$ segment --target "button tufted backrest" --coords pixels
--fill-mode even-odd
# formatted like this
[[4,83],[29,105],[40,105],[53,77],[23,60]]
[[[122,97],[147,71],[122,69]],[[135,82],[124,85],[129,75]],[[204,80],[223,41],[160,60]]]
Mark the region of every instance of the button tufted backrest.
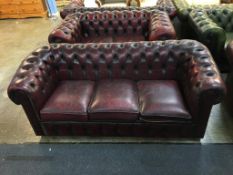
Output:
[[217,9],[210,9],[206,11],[209,17],[221,27],[227,32],[233,32],[233,9],[221,8]]
[[[94,44],[76,44],[72,45],[66,44],[51,44],[52,59],[57,60],[54,65],[61,79],[87,79],[94,80],[110,78],[123,78],[136,80],[145,79],[176,79],[177,68],[177,64],[180,57],[190,57],[190,50],[186,49],[184,44],[179,44],[179,41],[171,41],[159,42],[148,42],[128,43]],[[195,50],[192,47],[191,50]],[[206,52],[205,48],[203,52]]]
[[151,12],[147,11],[137,11],[139,10],[131,11],[126,10],[124,11],[107,11],[99,12],[97,11],[93,12],[89,12],[83,13],[80,17],[80,22],[84,36],[87,37],[92,36],[111,35],[134,34],[138,35],[138,34],[142,35],[142,34],[146,37],[148,33],[148,25],[150,17]]
[[[17,104],[21,104],[28,103],[28,97],[33,109],[39,111],[54,89],[60,80],[81,80],[83,79],[96,81],[102,79],[115,79],[120,78],[136,80],[146,80],[150,79],[157,80],[165,80],[170,79],[178,81],[184,94],[190,102],[190,106],[193,106],[192,99],[200,98],[197,95],[208,89],[212,90],[218,88],[222,91],[222,80],[215,64],[207,48],[199,42],[191,40],[168,40],[162,41],[126,43],[76,44],[51,44],[50,47],[46,46],[38,49],[33,52],[24,59],[13,78],[9,86],[8,91],[9,97]],[[213,97],[218,96],[214,91]],[[217,97],[215,100],[219,100]]]
[[70,15],[76,14],[80,14],[81,15],[82,13],[89,12],[100,11],[98,12],[109,11],[125,11],[123,10],[133,11],[137,10],[142,11],[147,11],[160,10],[166,12],[170,17],[174,17],[176,13],[174,12],[176,12],[175,8],[173,8],[169,6],[163,6],[157,5],[159,6],[147,7],[132,7],[134,6],[126,7],[77,7],[71,8],[68,6],[61,10],[60,13],[60,14],[63,19],[69,16]]

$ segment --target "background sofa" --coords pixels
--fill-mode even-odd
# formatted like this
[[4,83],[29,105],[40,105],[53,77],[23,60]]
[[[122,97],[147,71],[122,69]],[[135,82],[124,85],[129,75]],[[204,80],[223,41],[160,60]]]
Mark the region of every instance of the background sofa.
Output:
[[95,0],[95,1],[98,5],[100,7],[127,7],[127,0]]
[[129,43],[73,44],[53,44],[40,48],[29,54],[19,67],[10,84],[8,90],[9,97],[14,103],[22,105],[34,130],[37,135],[70,135],[113,136],[144,136],[167,137],[191,137],[198,138],[203,137],[212,106],[220,102],[225,92],[225,88],[217,68],[207,48],[198,42],[190,40],[168,40],[164,41]]
[[66,16],[71,15],[75,13],[80,13],[80,14],[84,12],[101,11],[99,12],[106,11],[111,11],[118,10],[116,11],[131,10],[148,10],[146,11],[153,10],[159,10],[167,12],[169,16],[171,19],[175,17],[176,15],[176,10],[173,6],[169,5],[169,6],[162,5],[158,5],[151,7],[130,7],[132,6],[124,7],[90,7],[76,6],[72,6],[68,5],[61,9],[60,14],[61,18],[66,18]]
[[226,59],[225,53],[224,49],[228,42],[233,39],[233,9],[224,8],[221,8],[217,9],[210,9],[205,11],[203,10],[192,10],[189,15],[189,21],[190,25],[194,31],[196,37],[194,37],[203,43],[209,48],[213,55],[216,61],[220,68],[224,70],[228,70],[229,65]]
[[107,42],[118,42],[141,41],[147,41],[171,39],[176,39],[176,34],[174,28],[166,12],[164,12],[157,10],[150,11],[146,10],[134,10],[132,11],[126,10],[122,11],[117,11],[89,12],[78,14],[71,15],[66,18],[60,25],[51,32],[48,39],[50,43],[88,43],[92,42],[96,43]]

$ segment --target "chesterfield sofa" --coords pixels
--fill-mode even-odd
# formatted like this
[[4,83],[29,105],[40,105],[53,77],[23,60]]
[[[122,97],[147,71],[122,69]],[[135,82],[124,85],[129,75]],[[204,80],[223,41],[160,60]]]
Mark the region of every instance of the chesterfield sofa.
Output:
[[123,11],[117,11],[89,12],[83,13],[80,15],[76,14],[68,16],[60,25],[51,32],[48,38],[49,43],[100,43],[123,42],[148,41],[174,39],[176,38],[176,33],[174,28],[167,14],[164,12],[158,10],[150,11],[146,11],[140,10],[130,11],[127,10]]
[[[98,4],[99,7],[126,7],[128,6],[127,1],[129,0],[95,0],[96,4]],[[140,3],[139,6],[140,8]],[[130,4],[129,5],[130,7]]]
[[199,138],[203,137],[212,106],[220,102],[225,93],[225,88],[217,68],[209,52],[205,46],[196,41],[190,40],[168,40],[151,42],[84,44],[53,44],[38,49],[28,55],[26,59],[22,61],[8,88],[8,96],[14,103],[22,106],[37,136],[38,135],[77,135],[100,136],[131,136],[164,137],[182,137]]
[[[207,11],[199,10],[192,10],[189,15],[189,23],[190,25],[193,29],[196,36],[195,40],[196,39],[198,40],[207,46],[210,50],[214,57],[216,62],[220,68],[221,70],[221,67],[225,66],[229,67],[229,65],[226,59],[225,53],[224,49],[228,42],[233,39],[233,9],[221,8],[223,9],[212,9]],[[228,69],[230,68],[225,68]]]
[[[208,4],[202,5],[189,5],[189,3],[185,0],[173,0],[173,3],[176,8],[177,14],[182,22],[184,22],[188,20],[188,16],[191,11],[194,10],[204,10],[204,11],[220,9],[233,9],[233,4],[221,4],[215,5],[217,4],[206,5]],[[162,1],[164,0],[160,0]]]
[[60,11],[60,15],[62,19],[65,19],[67,16],[75,14],[81,14],[85,12],[89,12],[98,11],[100,12],[105,11],[122,11],[126,10],[131,11],[139,10],[148,11],[159,10],[163,11],[167,13],[171,19],[175,17],[176,15],[176,9],[173,8],[173,6],[155,5],[157,6],[147,7],[134,7],[130,6],[126,7],[89,7],[77,6],[73,6],[67,5]]
[[211,13],[212,10],[220,10],[228,9],[233,10],[233,4],[228,4],[210,5],[189,5],[187,1],[185,0],[173,0],[173,2],[176,8],[176,11],[179,23],[179,28],[177,31],[178,36],[179,34],[179,38],[192,39],[197,39],[195,33],[195,31],[193,31],[193,26],[191,25],[190,27],[189,17],[190,13],[194,10],[194,11],[198,11],[200,10],[206,13]]

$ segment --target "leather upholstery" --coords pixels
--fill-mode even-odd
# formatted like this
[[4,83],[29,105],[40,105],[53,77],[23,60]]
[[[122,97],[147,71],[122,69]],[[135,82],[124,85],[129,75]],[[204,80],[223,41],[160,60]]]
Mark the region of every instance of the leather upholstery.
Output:
[[181,18],[182,22],[184,22],[188,20],[188,17],[189,13],[193,10],[202,10],[206,12],[206,11],[213,10],[229,9],[233,10],[233,4],[224,4],[224,3],[216,5],[217,4],[210,5],[204,4],[206,5],[189,5],[186,0],[173,0],[173,2],[177,10],[177,14],[180,20]]
[[[52,43],[84,43],[88,41],[106,42],[106,41],[117,42],[122,41],[122,39],[118,39],[118,37],[122,38],[122,36],[126,35],[129,37],[124,37],[123,41],[138,41],[139,37],[142,41],[147,40],[155,40],[176,39],[176,34],[174,28],[169,18],[166,13],[157,10],[151,11],[132,11],[126,10],[124,11],[112,11],[94,12],[90,12],[82,13],[81,15],[77,14],[67,17],[57,28],[53,30],[49,36],[49,42]],[[97,39],[91,39],[93,38],[99,38]],[[110,35],[112,39],[109,38]],[[133,39],[137,36],[135,40]],[[101,37],[103,40],[101,41]]]
[[172,1],[173,0],[159,0],[156,2],[156,6],[161,8],[160,9],[164,8],[162,9],[165,9],[162,11],[166,11],[169,15],[171,17],[175,17],[176,15],[176,8]]
[[134,81],[130,80],[126,80],[120,79],[122,80],[103,80],[98,82],[96,91],[92,101],[90,104],[88,112],[89,112],[89,119],[92,120],[117,120],[117,121],[121,120],[125,121],[130,120],[136,121],[139,113],[138,97],[136,84]]
[[90,81],[62,81],[51,95],[46,103],[40,111],[42,121],[57,121],[61,120],[66,121],[68,120],[73,121],[86,121],[88,118],[87,112],[87,108],[92,96],[94,87],[94,82]]
[[230,42],[229,42],[226,48],[226,52],[228,60],[231,65],[232,68],[233,66],[233,40]]
[[149,29],[149,41],[160,40],[175,39],[176,37],[176,33],[174,28],[170,21],[168,16],[164,13],[162,14],[152,13],[150,18]]
[[[203,137],[212,105],[220,102],[225,92],[225,88],[223,82],[216,66],[208,50],[203,45],[198,42],[190,40],[169,40],[165,41],[161,41],[130,43],[112,43],[90,44],[51,44],[51,46],[45,46],[34,51],[24,60],[18,69],[11,82],[8,89],[8,94],[11,100],[17,104],[22,105],[37,135],[67,135],[71,134],[98,135],[109,133],[111,135],[159,136],[176,137]],[[139,113],[136,121],[121,122],[117,120],[113,121],[89,121],[89,117],[86,122],[65,120],[64,122],[52,121],[42,121],[41,115],[41,111],[48,101],[53,101],[53,96],[62,81],[91,81],[95,82],[95,89],[92,94],[94,97],[99,82],[113,80],[125,79],[126,82],[112,85],[113,91],[108,89],[111,93],[119,92],[122,87],[126,88],[121,97],[125,104],[130,105],[138,103],[134,96],[133,84],[140,81],[147,80],[175,80],[179,86],[179,90],[184,100],[185,106],[192,118],[181,122],[177,118],[171,117],[169,122],[163,118],[158,121],[142,121]],[[99,105],[98,109],[102,108],[111,109],[110,99],[100,98],[103,104],[108,104],[109,106]],[[89,95],[85,89],[85,94],[77,95],[75,90],[73,90],[74,96],[79,96],[83,99]],[[104,89],[105,83],[104,83],[99,87]],[[102,90],[98,94],[105,95]],[[131,101],[127,102],[123,100],[126,98]],[[134,105],[131,109],[136,110]],[[111,94],[111,99],[115,94]],[[75,106],[77,101],[73,101]]]
[[160,10],[165,12],[170,16],[168,17],[173,18],[177,15],[176,14],[174,11],[173,7],[169,6],[161,5],[161,6],[159,5],[151,7],[82,7],[78,6],[74,7],[70,7],[69,5],[67,6],[66,6],[60,11],[60,15],[62,19],[64,19],[68,16],[74,14],[79,14],[81,15],[82,13],[89,12],[100,11],[98,12],[107,11],[126,11],[124,10],[133,11],[147,11]]
[[139,99],[141,115],[141,119],[146,121],[161,120],[161,118],[170,119],[168,118],[189,119],[191,118],[191,116],[188,111],[183,100],[183,98],[180,92],[180,89],[175,80],[163,80],[151,81],[146,80],[138,82],[139,98]]
[[228,37],[227,32],[233,33],[233,8],[232,10],[227,8],[222,8],[220,9],[210,9],[203,11],[205,10],[193,10],[189,15],[189,22],[191,26],[194,30],[198,38],[197,39],[207,45],[207,46],[213,54],[217,63],[221,66],[221,62],[224,58],[224,48],[226,43],[229,39],[228,40],[227,35]]
[[96,4],[98,4],[98,7],[109,7],[107,6],[114,7],[126,7],[127,5],[127,0],[95,0]]
[[233,97],[233,40],[229,42],[226,48],[226,53],[228,60],[230,64],[231,70],[229,74],[228,74],[225,83],[226,81],[227,90],[227,94],[225,99],[225,103],[226,102],[229,113],[230,114],[232,114],[233,110],[232,111]]

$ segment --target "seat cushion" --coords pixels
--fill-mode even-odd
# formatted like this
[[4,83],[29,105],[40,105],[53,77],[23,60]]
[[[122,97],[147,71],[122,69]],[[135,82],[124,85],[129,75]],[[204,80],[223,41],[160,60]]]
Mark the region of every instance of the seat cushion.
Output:
[[142,120],[153,120],[174,119],[190,119],[191,117],[185,106],[180,90],[176,81],[168,80],[146,80],[144,81],[139,81],[137,85],[138,85],[139,95],[140,111]]
[[100,36],[90,37],[92,36],[88,37],[83,37],[81,41],[83,43],[111,43],[113,42],[113,38],[112,36],[102,35],[104,36]]
[[136,35],[116,35],[113,40],[115,42],[131,42],[144,41],[147,39],[142,35],[134,34]]
[[88,119],[87,112],[87,108],[93,93],[94,86],[94,82],[90,81],[62,81],[48,100],[47,102],[40,112],[42,121],[57,121],[61,120],[65,121],[70,120],[81,121],[85,121]]
[[88,112],[89,112],[89,119],[92,120],[136,120],[138,116],[139,112],[138,96],[136,87],[136,83],[134,81],[128,80],[118,79],[120,80],[102,80],[98,82],[93,100],[90,104]]

